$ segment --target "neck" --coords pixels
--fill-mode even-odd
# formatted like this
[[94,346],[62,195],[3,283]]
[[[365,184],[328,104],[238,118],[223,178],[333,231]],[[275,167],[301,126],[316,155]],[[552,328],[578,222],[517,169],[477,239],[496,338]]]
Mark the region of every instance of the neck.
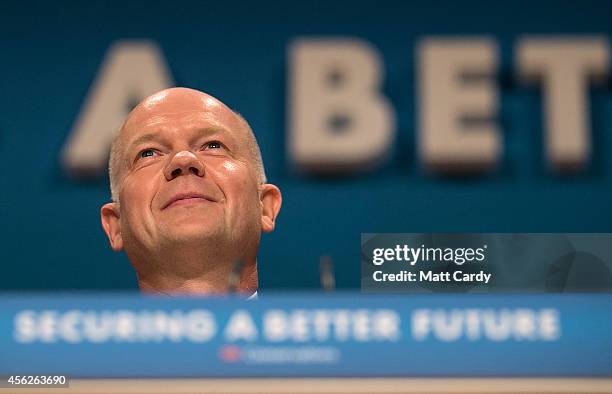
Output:
[[[174,295],[187,294],[199,295],[214,294],[225,294],[232,291],[239,293],[252,294],[258,289],[258,277],[256,257],[257,243],[251,247],[247,246],[240,255],[231,254],[232,248],[226,247],[195,248],[190,245],[177,245],[160,247],[156,252],[145,255],[132,254],[130,249],[126,251],[136,270],[140,290],[144,293],[154,293]],[[244,262],[238,280],[231,280],[232,273],[238,260]]]
[[[182,295],[202,295],[225,294],[230,291],[230,277],[232,268],[227,269],[211,270],[194,277],[181,277],[174,275],[161,274],[159,275],[144,275],[138,274],[138,283],[141,292],[147,294]],[[254,293],[257,289],[258,285],[258,276],[256,263],[254,260],[252,264],[246,264],[243,268],[240,274],[240,278],[235,288],[235,292],[247,295]]]

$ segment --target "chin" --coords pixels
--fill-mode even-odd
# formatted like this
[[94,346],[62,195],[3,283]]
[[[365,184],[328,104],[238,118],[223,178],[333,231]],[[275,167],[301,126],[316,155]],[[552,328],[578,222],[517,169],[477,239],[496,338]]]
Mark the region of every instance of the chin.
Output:
[[216,227],[204,226],[200,223],[197,224],[186,225],[170,229],[166,232],[166,238],[180,242],[199,241],[199,242],[217,238],[221,232],[219,228]]
[[159,223],[162,237],[170,242],[187,244],[215,240],[224,242],[234,236],[237,229],[229,229],[225,224],[224,216],[208,209],[204,214],[197,210],[184,210],[165,218]]
[[206,232],[211,230],[217,228],[224,218],[216,212],[208,210],[204,212],[194,209],[178,209],[170,215],[164,217],[160,217],[159,223],[170,232],[181,232],[186,231],[190,233],[195,231]]

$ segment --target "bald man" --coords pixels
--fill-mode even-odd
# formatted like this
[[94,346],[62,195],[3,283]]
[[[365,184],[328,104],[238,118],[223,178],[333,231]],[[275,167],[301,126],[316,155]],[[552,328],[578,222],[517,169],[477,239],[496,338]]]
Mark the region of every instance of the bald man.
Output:
[[248,296],[256,294],[258,283],[256,259],[261,233],[273,231],[282,200],[280,190],[267,182],[258,145],[251,129],[244,119],[215,98],[202,92],[185,88],[171,88],[147,97],[131,111],[112,144],[109,167],[112,201],[101,207],[101,222],[113,250],[124,250],[135,269],[141,291],[162,294],[218,294],[228,292],[229,279],[238,260],[243,264],[236,286],[237,291]]

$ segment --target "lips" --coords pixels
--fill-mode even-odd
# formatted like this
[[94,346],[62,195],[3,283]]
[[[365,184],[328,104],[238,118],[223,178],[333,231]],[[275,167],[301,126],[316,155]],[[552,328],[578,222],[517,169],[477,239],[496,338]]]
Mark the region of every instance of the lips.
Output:
[[192,202],[196,202],[199,200],[204,200],[212,202],[216,202],[216,200],[209,196],[209,195],[197,192],[185,192],[181,193],[177,193],[171,198],[162,206],[162,210],[167,208],[173,205],[177,205],[182,202],[187,203]]

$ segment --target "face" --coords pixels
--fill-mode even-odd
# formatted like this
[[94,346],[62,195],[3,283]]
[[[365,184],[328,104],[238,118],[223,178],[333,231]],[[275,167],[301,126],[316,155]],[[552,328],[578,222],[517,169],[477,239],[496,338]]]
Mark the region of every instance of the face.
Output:
[[240,245],[257,244],[262,230],[262,216],[265,210],[254,165],[250,156],[248,133],[244,125],[232,111],[214,98],[199,92],[184,89],[165,91],[150,97],[133,111],[121,131],[122,161],[118,176],[120,180],[118,218],[120,244],[113,245],[115,249],[125,248],[129,255],[130,249],[153,251],[179,245],[188,245],[215,240],[220,247],[225,244]]

